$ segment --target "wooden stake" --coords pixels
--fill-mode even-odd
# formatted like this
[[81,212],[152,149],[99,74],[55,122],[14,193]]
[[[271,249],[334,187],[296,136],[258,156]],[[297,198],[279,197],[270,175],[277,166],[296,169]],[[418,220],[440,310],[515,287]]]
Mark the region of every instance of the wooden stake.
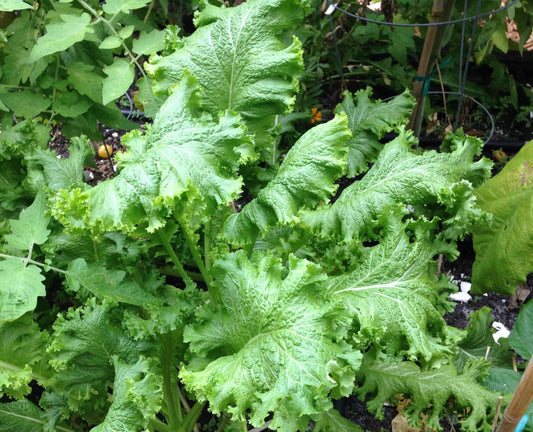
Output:
[[492,432],[494,432],[497,426],[501,409],[502,401],[503,401],[503,397],[499,397],[498,400],[497,407],[493,422],[492,428]]
[[[439,57],[441,48],[447,27],[446,24],[441,26],[430,26],[427,31],[426,36],[417,71],[417,78],[413,84],[413,94],[417,103],[409,122],[408,128],[413,130],[416,136],[419,137],[423,117],[425,101],[425,96],[423,92],[426,81],[432,72],[435,60]],[[434,0],[431,15],[430,23],[436,23],[449,20],[451,16],[455,0]]]
[[509,404],[504,412],[502,420],[496,432],[514,432],[518,424],[524,415],[527,409],[533,400],[533,356],[532,356],[526,368]]

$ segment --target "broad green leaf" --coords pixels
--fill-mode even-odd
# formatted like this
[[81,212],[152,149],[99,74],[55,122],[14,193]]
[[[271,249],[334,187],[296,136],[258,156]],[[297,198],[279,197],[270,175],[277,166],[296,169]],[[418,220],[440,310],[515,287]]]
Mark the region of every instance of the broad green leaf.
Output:
[[[472,312],[469,317],[470,323],[466,329],[467,335],[461,340],[457,346],[458,350],[454,363],[460,372],[469,359],[476,358],[485,358],[490,361],[492,366],[509,365],[511,360],[511,352],[507,344],[503,344],[503,338],[497,344],[493,337],[494,331],[491,324],[494,320],[490,314],[490,309],[484,306],[482,309]],[[487,357],[487,351],[490,347],[489,355]]]
[[123,362],[127,364],[134,364],[138,362],[141,355],[146,354],[148,350],[154,350],[154,346],[142,341],[136,341],[127,336],[121,326],[121,311],[112,307],[109,303],[97,304],[94,299],[88,301],[84,306],[68,312],[66,317],[60,314],[54,325],[54,330],[48,350],[50,357],[50,364],[56,371],[54,383],[55,390],[69,398],[69,406],[73,409],[78,410],[85,406],[90,407],[105,407],[108,396],[108,387],[113,383],[116,373],[113,366],[113,357],[117,356]]
[[29,401],[24,399],[24,400],[0,404],[0,429],[3,432],[45,432],[44,426],[45,424],[43,413],[40,408]]
[[330,122],[314,127],[302,136],[289,151],[274,179],[263,189],[259,192],[258,196],[244,207],[242,211],[233,215],[228,219],[224,228],[224,235],[231,242],[239,245],[255,243],[256,239],[277,225],[284,225],[297,223],[300,209],[316,207],[321,201],[328,201],[338,187],[334,182],[343,174],[345,167],[346,141],[350,136],[345,116],[340,116]]
[[25,89],[17,92],[6,92],[0,91],[0,100],[17,116],[25,117],[27,118],[36,116],[40,114],[50,106],[51,102],[49,98],[38,92],[36,93],[29,89]]
[[188,77],[175,90],[173,94],[162,107],[151,128],[143,135],[136,131],[123,139],[129,150],[121,156],[122,170],[114,179],[101,183],[85,192],[75,191],[57,197],[54,214],[68,225],[84,226],[107,230],[121,230],[125,231],[142,230],[152,232],[165,225],[165,218],[172,213],[184,220],[192,228],[213,216],[221,206],[226,206],[240,194],[242,182],[236,175],[239,164],[252,158],[250,139],[244,133],[238,116],[227,114],[216,123],[207,116],[197,119],[194,112],[197,101],[197,93],[193,79]]
[[115,374],[112,401],[111,405],[103,423],[91,429],[92,432],[136,431],[147,427],[149,420],[153,419],[161,407],[163,381],[162,377],[151,372],[149,362],[145,359],[140,359],[134,364],[127,364],[120,360],[115,354],[112,358]]
[[353,423],[349,420],[341,415],[336,409],[331,409],[314,417],[314,421],[315,425],[313,429],[314,432],[363,432],[363,429],[358,425]]
[[1,0],[0,3],[0,11],[10,12],[18,10],[28,9],[32,9],[34,8],[30,5],[21,0]]
[[[301,44],[297,39],[290,36],[290,31],[303,23],[303,10],[297,1],[277,0],[271,1],[251,0],[231,9],[208,5],[196,17],[197,30],[190,36],[186,38],[176,52],[166,57],[154,57],[146,67],[153,77],[156,95],[166,94],[170,86],[179,80],[185,69],[197,79],[203,93],[202,107],[212,114],[227,110],[239,112],[247,122],[248,129],[253,133],[258,132],[258,141],[269,142],[265,130],[274,125],[274,116],[288,111],[294,102],[294,95],[298,88],[298,78],[303,68]],[[259,121],[269,123],[266,129],[255,125]]]
[[472,164],[473,158],[479,153],[481,141],[466,136],[454,138],[451,153],[439,153],[435,151],[427,151],[418,155],[411,147],[415,145],[416,140],[410,131],[402,131],[396,139],[385,145],[375,163],[362,179],[347,187],[333,204],[324,206],[305,215],[303,219],[317,234],[329,238],[333,236],[340,240],[348,242],[355,239],[379,217],[387,207],[402,204],[411,208],[414,216],[433,217],[437,216],[441,218],[445,228],[455,235],[464,234],[473,217],[479,217],[480,211],[474,208],[474,201],[471,197],[473,188],[490,176],[490,163],[486,158]]
[[374,397],[366,404],[371,412],[377,412],[379,417],[383,417],[381,412],[384,402],[398,394],[408,394],[413,403],[405,408],[404,414],[413,419],[420,419],[423,412],[425,426],[434,429],[440,429],[439,421],[446,411],[450,398],[454,400],[453,411],[463,408],[470,408],[460,421],[462,432],[490,432],[492,428],[492,423],[495,413],[499,395],[488,390],[478,383],[478,379],[485,374],[486,362],[482,360],[471,362],[465,366],[462,374],[458,374],[453,365],[444,365],[437,369],[421,370],[419,366],[413,362],[385,363],[369,356],[363,363],[360,372],[364,379],[363,384],[354,391],[362,398],[369,393]]
[[522,307],[509,337],[509,341],[513,349],[521,356],[526,359],[530,359],[533,354],[533,340],[532,336],[533,332],[533,301],[530,301]]
[[99,46],[100,49],[112,49],[117,48],[121,46],[121,39],[116,36],[112,35],[104,39],[100,45]]
[[514,292],[517,284],[526,280],[526,277],[533,269],[533,141],[529,141],[506,165],[502,171],[478,188],[476,192],[480,208],[492,214],[492,220],[488,223],[475,226],[473,230],[473,241],[476,258],[473,266],[472,283],[472,293],[495,292],[510,295]]
[[27,314],[14,321],[0,323],[0,393],[18,399],[31,392],[29,384],[33,379],[44,385],[48,377],[48,372],[43,365],[43,360],[46,360],[46,346],[48,339],[48,334],[41,331],[36,323],[32,322],[31,314]]
[[54,191],[66,188],[80,186],[83,184],[83,173],[84,163],[87,156],[93,153],[87,138],[73,138],[68,148],[70,154],[68,158],[58,158],[56,153],[48,150],[41,150],[34,155],[31,159],[37,162],[43,167],[44,175],[46,181],[47,187]]
[[449,291],[448,283],[435,278],[436,266],[433,257],[450,249],[449,245],[435,240],[432,233],[437,228],[428,222],[406,225],[401,222],[401,218],[406,216],[407,210],[396,213],[380,224],[380,243],[375,246],[364,248],[358,260],[359,264],[351,272],[331,279],[326,287],[331,295],[353,320],[358,331],[353,335],[353,340],[362,350],[372,343],[378,343],[385,351],[399,353],[412,360],[422,359],[429,361],[451,353],[451,343],[458,341],[461,334],[446,326],[442,317],[443,309],[451,309],[440,296],[441,292]]
[[133,25],[129,25],[122,28],[117,32],[120,37],[120,38],[125,39],[129,38],[133,33],[135,29],[135,26]]
[[400,125],[406,124],[414,106],[414,100],[407,91],[388,102],[374,101],[370,100],[373,91],[369,87],[352,94],[345,90],[343,102],[336,107],[335,112],[339,113],[343,112],[347,115],[349,128],[352,132],[352,137],[349,141],[349,148],[347,160],[348,166],[348,176],[353,177],[367,170],[369,163],[374,162],[384,145],[380,141],[387,132],[391,132]]
[[87,96],[96,103],[102,103],[102,83],[104,78],[95,72],[94,71],[94,66],[87,65],[83,63],[74,62],[69,65],[68,77],[68,81],[79,93]]
[[105,106],[112,101],[124,95],[124,94],[129,88],[133,82],[135,73],[133,65],[126,59],[122,58],[116,58],[111,66],[106,66],[103,70],[108,76],[103,80],[102,95],[102,102]]
[[53,105],[53,110],[64,117],[76,117],[86,113],[93,104],[91,100],[75,91],[69,90],[71,91],[58,93]]
[[48,208],[45,197],[42,191],[37,194],[32,205],[25,209],[21,212],[18,220],[10,220],[11,234],[4,237],[11,246],[22,251],[26,251],[32,248],[34,244],[43,244],[47,239],[50,233],[48,228],[49,218],[47,215]]
[[159,303],[162,301],[145,291],[137,283],[124,281],[126,272],[119,270],[110,270],[98,263],[87,265],[84,259],[78,258],[70,263],[66,276],[71,289],[78,292],[79,286],[81,286],[97,297],[103,299],[141,306],[153,303]]
[[213,412],[227,411],[243,421],[249,413],[252,425],[261,426],[269,412],[275,413],[270,427],[291,430],[305,430],[310,415],[316,415],[331,408],[330,391],[346,395],[352,391],[353,375],[359,364],[360,353],[352,350],[339,341],[335,341],[328,316],[331,311],[330,305],[320,291],[326,277],[318,267],[304,260],[290,259],[288,270],[284,269],[279,259],[266,255],[255,255],[251,262],[242,251],[228,256],[215,264],[214,273],[220,306],[205,305],[200,311],[199,324],[186,328],[185,337],[194,356],[181,372],[183,383],[201,400],[207,399]]
[[164,48],[165,36],[165,32],[163,31],[154,30],[149,33],[141,32],[138,39],[133,39],[132,48],[133,52],[139,55],[150,55],[157,52],[162,50]]
[[0,261],[0,322],[11,321],[17,319],[25,313],[35,309],[37,302],[37,297],[46,295],[46,291],[43,282],[45,278],[41,273],[41,269],[34,265],[26,265],[22,259],[16,258],[8,258]]
[[91,18],[87,13],[83,13],[79,16],[66,14],[59,15],[63,22],[57,23],[51,23],[46,26],[46,34],[38,39],[30,54],[29,61],[33,62],[47,55],[66,50],[76,43],[82,41],[87,33],[93,33],[94,31],[89,25]]
[[142,8],[152,1],[150,0],[107,0],[102,8],[106,13],[111,14],[117,14],[120,12],[128,12],[129,10]]

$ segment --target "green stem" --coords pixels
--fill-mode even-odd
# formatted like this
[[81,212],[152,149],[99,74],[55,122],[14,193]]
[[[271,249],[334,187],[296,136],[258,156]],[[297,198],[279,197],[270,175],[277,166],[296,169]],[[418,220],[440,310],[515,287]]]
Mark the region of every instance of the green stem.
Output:
[[98,12],[83,0],[76,0],[94,16],[96,20],[104,23],[109,29],[113,35],[119,39],[124,50],[133,63],[135,64],[142,75],[146,79],[148,79],[143,69],[137,60],[133,53],[128,47],[122,37],[118,33],[113,26],[111,22],[99,15]]
[[208,272],[211,268],[210,251],[211,253],[212,245],[211,239],[212,233],[212,226],[210,221],[205,224],[204,231],[204,253],[205,267]]
[[68,272],[64,270],[35,261],[34,260],[22,257],[4,254],[0,253],[0,258],[8,259],[9,258],[14,258],[19,259],[23,261],[27,264],[33,264],[43,268],[47,268],[53,271],[64,274],[67,274]]
[[158,419],[154,418],[149,422],[152,429],[154,429],[160,432],[174,432],[174,430],[168,425],[164,423]]
[[213,286],[213,281],[211,275],[208,271],[204,263],[198,248],[193,238],[193,234],[188,227],[180,217],[178,221],[185,238],[190,251],[197,266],[207,286],[210,297],[214,305],[218,304],[219,300],[217,295]]
[[182,426],[179,430],[179,432],[191,432],[193,429],[205,405],[205,403],[196,402],[186,416],[184,422]]
[[175,335],[175,332],[169,332],[163,336],[163,354],[162,354],[164,389],[164,396],[167,408],[169,425],[173,430],[183,423],[183,417],[180,404],[176,377],[173,373],[174,369],[174,356],[173,354],[175,345],[172,340],[173,335]]
[[180,261],[171,245],[169,239],[165,235],[158,231],[158,236],[165,250],[168,254],[176,268],[181,278],[187,283],[192,283],[192,280],[183,267]]
[[59,53],[56,53],[56,67],[54,81],[54,85],[52,91],[52,101],[51,105],[52,109],[52,113],[49,120],[51,122],[53,119],[56,113],[54,109],[54,106],[56,98],[56,87],[55,85],[58,81],[59,72],[60,60]]
[[155,0],[152,0],[150,3],[148,10],[144,18],[143,22],[146,24],[151,13],[154,7]]

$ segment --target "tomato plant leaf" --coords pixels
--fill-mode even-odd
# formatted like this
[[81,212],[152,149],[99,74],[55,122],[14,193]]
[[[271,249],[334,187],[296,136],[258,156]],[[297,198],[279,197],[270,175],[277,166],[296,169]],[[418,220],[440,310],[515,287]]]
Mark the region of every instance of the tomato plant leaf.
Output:
[[109,14],[117,14],[120,12],[128,12],[129,10],[142,8],[148,4],[152,0],[109,0],[104,4],[102,9]]
[[45,285],[43,284],[44,278],[39,267],[32,265],[26,265],[22,259],[11,257],[0,261],[0,322],[11,321],[16,319],[25,313],[34,310],[37,304],[37,297],[46,295]]
[[46,28],[46,34],[38,39],[36,44],[30,52],[29,61],[34,62],[43,57],[60,51],[64,51],[76,43],[82,41],[87,33],[92,33],[94,30],[89,25],[91,18],[86,12],[79,15],[63,14],[59,16],[63,22],[48,24]]
[[10,12],[18,10],[28,9],[32,9],[33,7],[27,3],[21,0],[3,0],[0,4],[0,11]]
[[134,67],[126,58],[118,58],[109,66],[104,67],[103,71],[108,75],[103,81],[102,94],[102,102],[105,106],[112,101],[124,95],[134,81]]
[[164,31],[154,30],[149,33],[142,31],[137,39],[133,39],[132,46],[132,51],[137,54],[142,55],[150,55],[157,52],[162,50],[164,48],[165,36]]
[[51,231],[48,229],[49,217],[46,216],[48,209],[45,196],[43,192],[39,192],[35,198],[34,202],[27,208],[21,212],[18,220],[10,220],[11,233],[4,237],[11,246],[22,251],[26,251],[33,247],[34,244],[43,244],[47,239]]

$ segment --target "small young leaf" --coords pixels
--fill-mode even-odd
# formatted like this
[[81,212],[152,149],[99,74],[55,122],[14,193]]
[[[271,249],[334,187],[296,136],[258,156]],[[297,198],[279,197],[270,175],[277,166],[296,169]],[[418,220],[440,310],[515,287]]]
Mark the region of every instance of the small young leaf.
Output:
[[76,43],[84,39],[86,33],[93,33],[93,29],[89,27],[91,19],[87,13],[83,13],[79,16],[75,15],[64,14],[60,16],[63,21],[62,23],[55,23],[47,25],[47,33],[39,39],[33,48],[30,54],[29,61],[34,62],[43,57],[60,51],[64,51]]
[[147,5],[152,0],[109,0],[102,6],[105,13],[112,14],[116,14],[120,12],[127,12],[132,9],[138,9],[143,7]]
[[43,283],[44,277],[38,267],[33,265],[26,266],[22,259],[14,258],[8,258],[0,262],[0,322],[15,320],[26,312],[35,310],[38,296],[44,296],[46,293],[45,287]]
[[142,31],[138,39],[134,39],[133,42],[132,51],[137,54],[142,55],[140,54],[149,55],[164,49],[165,33],[162,31],[154,30],[149,33],[143,32]]
[[100,49],[113,49],[119,47],[121,44],[121,39],[113,35],[111,35],[106,38],[99,46]]
[[8,243],[15,248],[24,251],[29,250],[35,244],[43,244],[47,239],[50,232],[47,228],[50,219],[46,216],[47,210],[46,199],[42,191],[37,194],[33,204],[21,212],[18,220],[10,220],[11,234],[5,236]]
[[135,26],[133,25],[129,25],[124,27],[118,31],[118,35],[123,39],[127,39],[128,38],[132,35],[135,28]]
[[0,11],[10,12],[18,10],[26,9],[30,9],[34,8],[30,5],[26,3],[21,0],[3,0],[0,4]]
[[104,266],[97,263],[88,265],[83,258],[78,258],[69,265],[67,276],[67,280],[72,289],[76,291],[82,286],[100,299],[107,299],[124,303],[142,306],[147,304],[160,302],[160,300],[142,289],[139,285],[133,282],[127,282],[123,281],[126,274],[124,271],[116,270],[108,270]]
[[134,79],[134,67],[129,62],[129,61],[123,58],[117,58],[112,65],[103,68],[104,72],[109,76],[103,80],[102,95],[102,103],[105,105],[120,97],[128,90]]

